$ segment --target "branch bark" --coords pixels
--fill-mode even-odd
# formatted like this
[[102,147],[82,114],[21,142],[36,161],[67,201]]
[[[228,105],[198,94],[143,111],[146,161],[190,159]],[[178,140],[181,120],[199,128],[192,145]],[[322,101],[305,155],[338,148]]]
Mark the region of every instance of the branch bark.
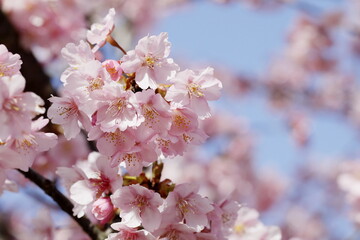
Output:
[[70,216],[78,223],[85,233],[89,235],[92,240],[100,240],[100,230],[90,222],[90,220],[85,217],[79,218],[73,215],[73,209],[74,207],[67,197],[66,197],[58,190],[53,182],[39,174],[37,172],[30,168],[28,172],[25,172],[21,170],[17,170],[38,186],[49,196],[58,204],[60,208]]

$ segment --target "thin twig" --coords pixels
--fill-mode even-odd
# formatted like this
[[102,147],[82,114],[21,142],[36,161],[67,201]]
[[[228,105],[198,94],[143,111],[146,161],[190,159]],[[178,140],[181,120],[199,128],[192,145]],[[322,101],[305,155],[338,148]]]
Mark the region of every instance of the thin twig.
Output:
[[124,54],[126,55],[127,54],[126,50],[123,49],[111,35],[109,35],[106,40],[107,40],[107,42],[111,44],[111,45],[120,49],[123,53]]

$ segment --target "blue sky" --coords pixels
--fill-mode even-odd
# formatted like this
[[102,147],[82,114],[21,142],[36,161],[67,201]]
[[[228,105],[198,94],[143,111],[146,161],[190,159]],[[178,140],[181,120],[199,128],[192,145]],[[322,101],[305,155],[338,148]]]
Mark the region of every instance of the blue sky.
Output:
[[[216,4],[209,1],[199,1],[168,16],[157,24],[152,33],[157,34],[163,31],[169,33],[169,38],[172,43],[172,56],[176,59],[188,59],[192,62],[199,62],[217,66],[224,66],[235,72],[248,74],[258,77],[264,77],[267,68],[272,60],[281,50],[285,43],[287,33],[291,25],[300,14],[299,9],[311,9],[313,15],[321,14],[324,10],[335,9],[344,3],[337,0],[322,0],[312,1],[308,0],[271,11],[256,11],[243,4],[236,3],[227,5]],[[280,114],[275,114],[268,106],[265,99],[258,96],[251,96],[240,101],[223,100],[227,110],[238,116],[248,119],[251,129],[257,137],[257,145],[255,153],[256,159],[259,165],[277,169],[290,177],[294,169],[304,157],[304,153],[295,146],[284,125],[284,120]],[[354,143],[359,138],[352,127],[344,123],[344,119],[329,113],[316,113],[312,120],[312,130],[311,155],[320,159],[333,158],[339,157],[344,155],[351,156],[356,153],[356,147]]]

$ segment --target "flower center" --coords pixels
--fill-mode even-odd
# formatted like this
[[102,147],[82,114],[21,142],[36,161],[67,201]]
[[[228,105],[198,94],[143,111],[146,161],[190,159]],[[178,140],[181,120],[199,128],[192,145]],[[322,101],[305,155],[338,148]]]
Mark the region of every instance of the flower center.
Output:
[[146,56],[145,59],[145,65],[152,69],[154,69],[156,62],[157,59],[151,56]]
[[133,201],[132,204],[133,205],[139,208],[142,208],[149,205],[148,200],[145,196],[138,195],[135,199],[134,203]]
[[185,199],[181,199],[181,201],[180,199],[177,205],[183,215],[187,214],[188,212],[195,213],[195,211],[193,205],[186,200]]
[[181,129],[185,130],[189,129],[190,121],[183,116],[179,114],[178,114],[173,117],[173,124],[177,127]]
[[202,91],[200,86],[198,84],[194,83],[190,83],[187,88],[188,88],[188,90],[189,94],[194,96],[197,97],[203,97],[204,95]]
[[99,78],[95,78],[91,80],[90,81],[88,87],[87,86],[88,91],[93,91],[99,89],[101,89],[102,88],[104,84],[101,78],[97,77]]
[[106,112],[108,114],[109,114],[114,117],[123,112],[124,108],[126,104],[124,99],[117,99],[112,102]]
[[95,188],[96,192],[96,197],[99,198],[100,198],[102,194],[106,191],[110,190],[110,179],[102,174],[100,174],[99,178],[90,178],[89,180],[92,185]]
[[[159,114],[156,110],[145,104],[145,105],[142,106],[143,114],[145,118],[148,121],[145,123],[148,127],[152,128],[152,126],[151,125],[157,122],[159,122],[158,118]],[[149,124],[150,123],[152,124]]]
[[27,151],[34,148],[34,147],[38,145],[36,141],[35,142],[35,137],[32,135],[25,135],[24,134],[23,139],[20,139],[16,140],[16,146],[17,148],[22,150],[26,152]]
[[9,99],[5,102],[4,107],[5,108],[7,108],[5,109],[12,111],[10,110],[16,111],[20,111],[21,109],[18,103],[18,99],[16,98],[12,98],[10,99]]
[[235,233],[241,235],[239,234],[243,234],[245,231],[245,226],[242,224],[238,224],[233,227],[235,228],[233,228]]

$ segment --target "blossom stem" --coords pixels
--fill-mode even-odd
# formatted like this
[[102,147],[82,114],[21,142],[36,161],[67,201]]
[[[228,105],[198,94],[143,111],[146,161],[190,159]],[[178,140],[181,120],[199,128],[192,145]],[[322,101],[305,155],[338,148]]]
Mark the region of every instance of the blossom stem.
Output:
[[111,35],[108,35],[107,39],[106,39],[108,43],[109,43],[113,46],[119,48],[125,55],[127,54],[126,50],[123,49]]
[[85,233],[89,235],[92,240],[99,240],[101,231],[91,223],[89,219],[85,217],[78,218],[73,215],[73,209],[74,207],[67,197],[66,197],[56,188],[55,183],[44,177],[32,169],[30,168],[28,172],[25,172],[21,170],[17,170],[23,175],[34,183],[39,187],[58,204],[61,209],[69,215],[72,219],[78,223]]

